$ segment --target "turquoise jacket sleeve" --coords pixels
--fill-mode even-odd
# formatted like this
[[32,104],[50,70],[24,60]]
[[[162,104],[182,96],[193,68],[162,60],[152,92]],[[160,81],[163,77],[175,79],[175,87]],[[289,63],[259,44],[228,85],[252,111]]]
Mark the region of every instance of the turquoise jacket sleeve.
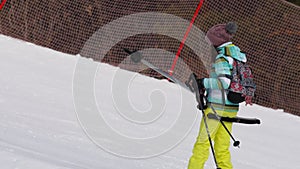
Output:
[[205,78],[203,82],[204,83],[204,87],[208,89],[222,89],[222,85],[224,89],[228,89],[230,84],[230,79],[225,76],[227,75],[231,76],[231,69],[232,65],[229,64],[224,55],[224,57],[218,57],[212,67],[213,69],[210,75],[210,78]]

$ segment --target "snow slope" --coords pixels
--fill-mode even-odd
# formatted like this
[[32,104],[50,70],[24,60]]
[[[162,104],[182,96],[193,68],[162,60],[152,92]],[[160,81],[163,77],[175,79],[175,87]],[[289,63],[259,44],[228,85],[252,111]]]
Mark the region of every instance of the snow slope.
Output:
[[[71,56],[0,35],[0,169],[7,169],[133,169],[181,169],[186,168],[198,130],[199,123],[201,116],[195,116],[195,125],[190,124],[191,130],[178,145],[167,152],[150,158],[138,159],[125,158],[115,155],[106,151],[89,138],[79,123],[73,102],[73,96],[72,91],[74,70],[79,56]],[[239,116],[256,117],[262,119],[262,124],[258,126],[234,125],[234,136],[241,141],[241,149],[232,148],[232,160],[236,169],[269,169],[300,168],[300,163],[297,156],[300,151],[299,138],[300,118],[283,112],[279,110],[274,110],[255,105],[251,107],[242,105]],[[95,80],[95,96],[106,120],[114,129],[127,136],[141,138],[150,137],[164,131],[177,120],[178,114],[174,113],[178,110],[176,102],[180,88],[167,82],[137,75],[133,83],[135,90],[129,90],[130,99],[137,109],[146,110],[152,106],[147,93],[155,88],[157,90],[163,93],[166,100],[165,114],[161,115],[157,121],[147,124],[133,124],[116,113],[111,96],[111,91],[109,83],[116,71],[126,74],[133,74],[102,63]],[[132,147],[122,147],[122,143],[103,138],[111,146],[120,146],[124,150],[132,151]],[[192,95],[187,94],[186,102],[192,105],[196,104]],[[211,158],[206,163],[206,168],[215,168]]]

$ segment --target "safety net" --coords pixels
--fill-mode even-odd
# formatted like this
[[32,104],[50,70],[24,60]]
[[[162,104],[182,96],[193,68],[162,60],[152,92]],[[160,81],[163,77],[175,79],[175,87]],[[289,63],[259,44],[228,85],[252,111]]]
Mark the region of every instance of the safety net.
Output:
[[[260,105],[278,109],[283,109],[288,112],[300,115],[300,20],[300,8],[283,0],[207,0],[203,1],[197,0],[80,0],[63,0],[59,1],[39,0],[2,0],[1,3],[5,4],[0,12],[0,33],[69,54],[80,54],[85,57],[92,58],[97,61],[106,63],[126,69],[135,71],[133,64],[126,60],[128,53],[124,51],[125,47],[133,52],[139,50],[150,55],[154,53],[156,57],[149,57],[147,61],[173,75],[182,81],[188,78],[187,68],[196,73],[198,77],[207,77],[207,69],[214,53],[212,49],[205,42],[205,32],[213,25],[230,21],[235,21],[240,28],[232,41],[247,53],[248,62],[251,66],[255,75],[255,80],[257,87],[255,102]],[[143,68],[140,73],[157,78],[164,78],[151,68]],[[147,49],[159,49],[165,52],[154,52],[160,50],[145,50]],[[174,62],[175,56],[179,56],[178,62]],[[193,26],[189,27],[192,22]]]

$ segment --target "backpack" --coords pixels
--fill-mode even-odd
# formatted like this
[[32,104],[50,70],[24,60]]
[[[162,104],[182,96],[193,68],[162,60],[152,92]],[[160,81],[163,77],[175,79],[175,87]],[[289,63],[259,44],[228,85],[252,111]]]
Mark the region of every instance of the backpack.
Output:
[[[231,81],[230,86],[226,91],[228,100],[233,103],[240,103],[244,101],[245,101],[245,96],[254,96],[254,94],[256,90],[256,86],[253,80],[254,77],[250,66],[244,62],[240,61],[236,59],[231,56],[226,52],[225,51],[225,55],[230,57],[234,59],[230,77]],[[224,50],[227,51],[229,50]]]

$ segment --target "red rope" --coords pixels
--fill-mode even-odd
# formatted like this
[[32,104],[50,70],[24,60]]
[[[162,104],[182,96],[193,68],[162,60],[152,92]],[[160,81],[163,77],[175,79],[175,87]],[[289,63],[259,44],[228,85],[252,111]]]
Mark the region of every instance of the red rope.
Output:
[[0,11],[2,9],[5,4],[7,0],[2,0],[1,4],[0,5]]
[[175,68],[176,64],[182,50],[186,40],[192,27],[194,22],[195,22],[196,17],[197,17],[202,6],[204,2],[204,0],[200,0],[200,1],[195,12],[187,30],[181,42],[175,57],[173,61],[173,63],[169,73],[172,77],[173,73],[173,72]]

